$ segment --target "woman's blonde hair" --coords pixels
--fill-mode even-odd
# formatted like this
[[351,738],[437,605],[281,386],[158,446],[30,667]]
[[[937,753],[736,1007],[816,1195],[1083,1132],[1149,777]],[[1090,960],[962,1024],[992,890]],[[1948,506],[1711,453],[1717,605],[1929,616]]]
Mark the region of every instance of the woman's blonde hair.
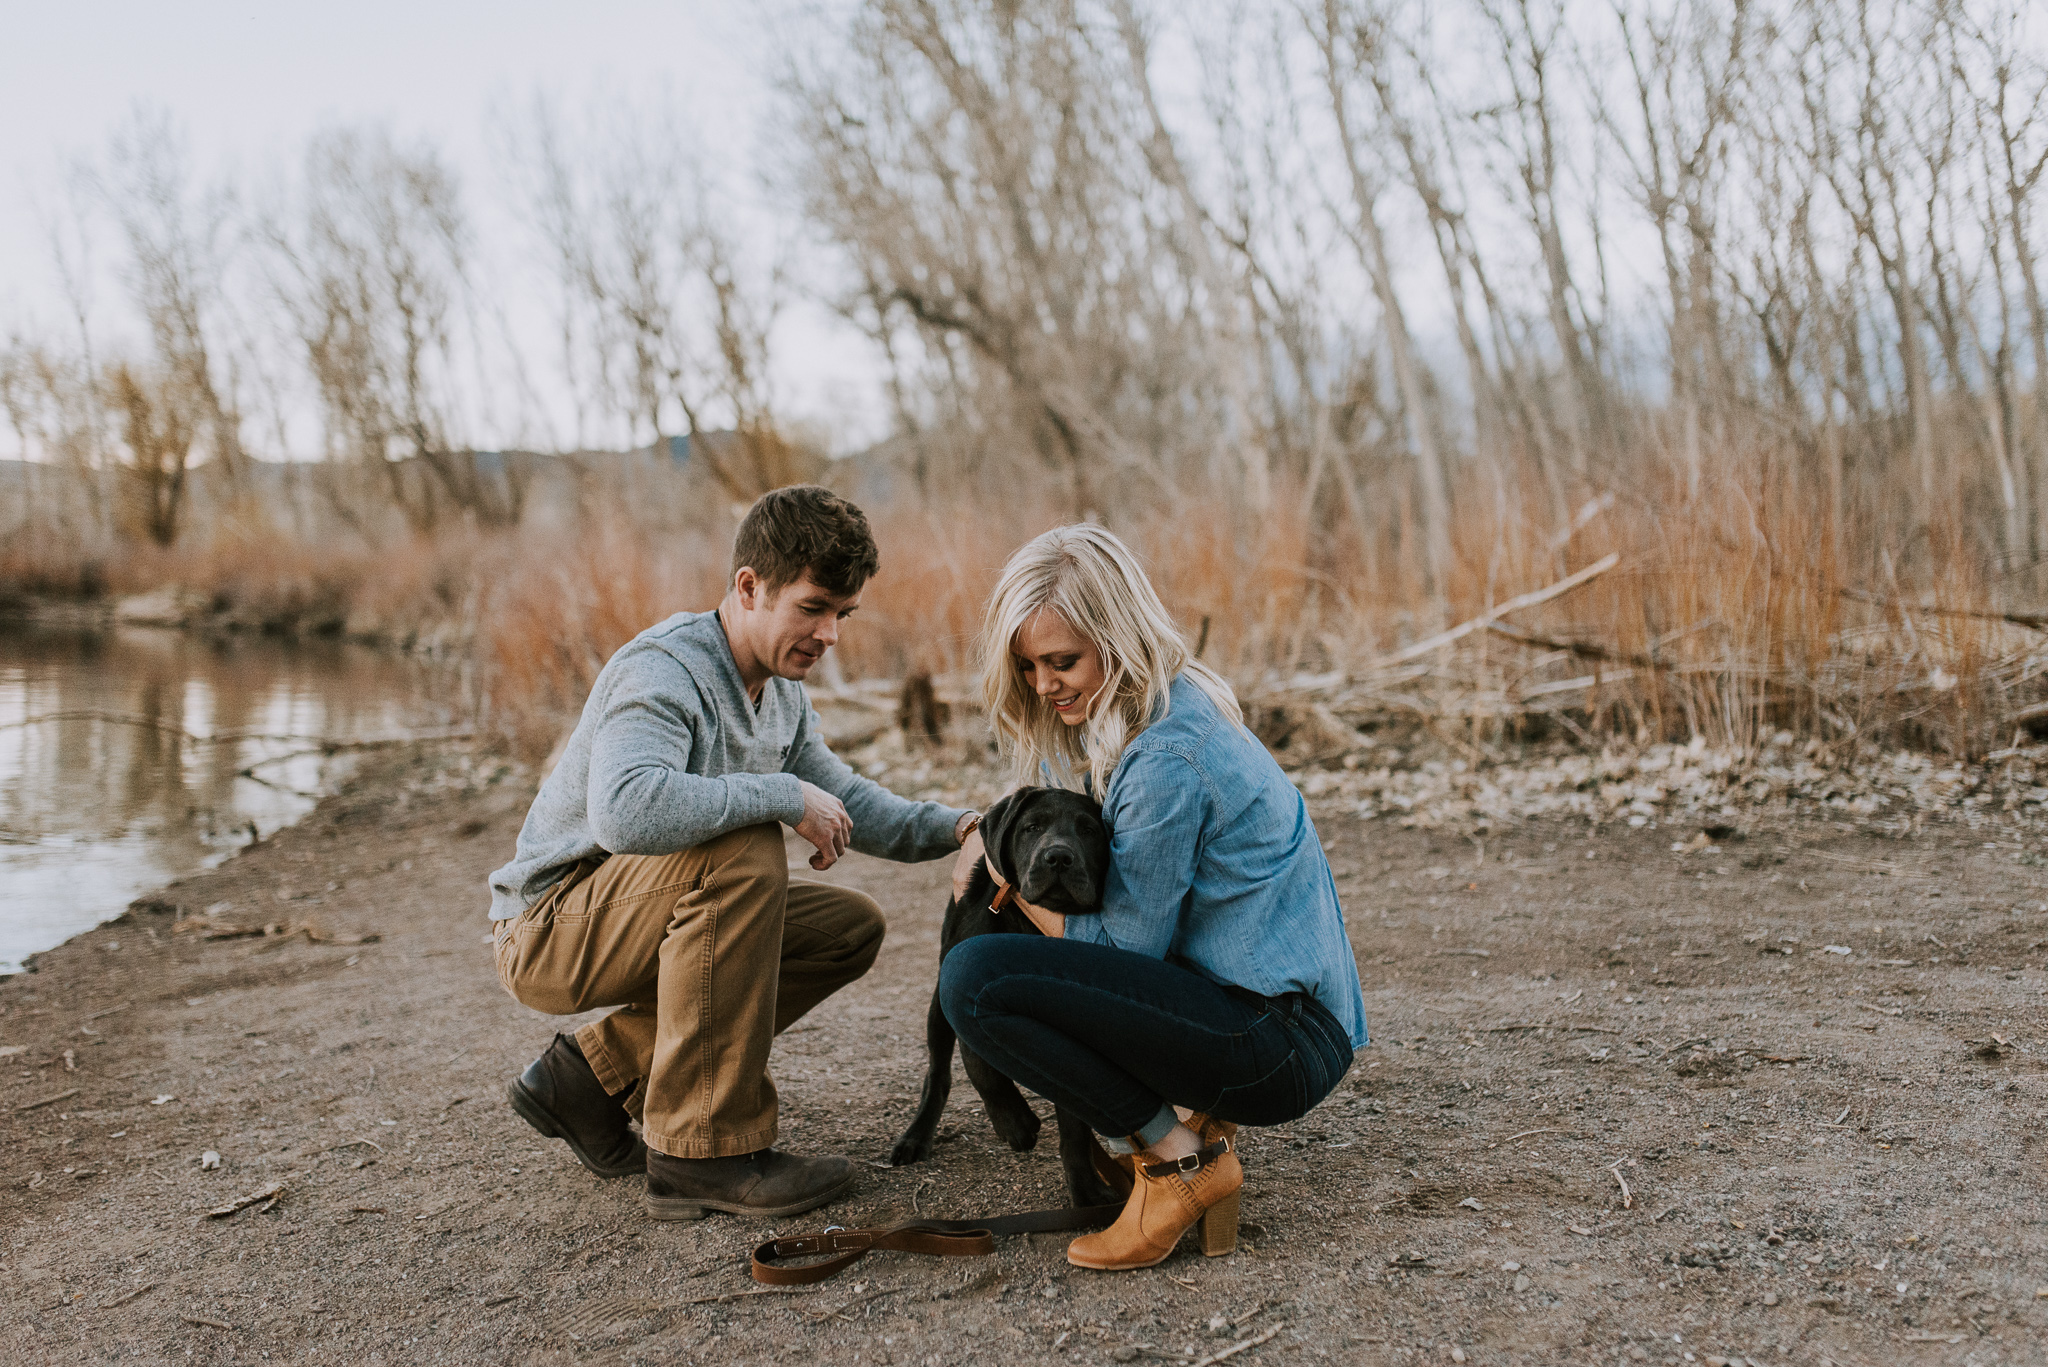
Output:
[[[1047,530],[1016,552],[1006,564],[985,614],[979,645],[984,701],[1002,751],[1012,759],[1016,782],[1040,783],[1040,763],[1049,763],[1055,782],[1065,783],[1085,769],[1098,799],[1130,740],[1167,711],[1171,682],[1184,672],[1233,724],[1242,724],[1242,711],[1228,682],[1196,659],[1132,551],[1112,533],[1088,523]],[[1040,610],[1054,611],[1101,652],[1106,699],[1080,727],[1069,727],[1025,682],[1013,651],[1019,632]]]

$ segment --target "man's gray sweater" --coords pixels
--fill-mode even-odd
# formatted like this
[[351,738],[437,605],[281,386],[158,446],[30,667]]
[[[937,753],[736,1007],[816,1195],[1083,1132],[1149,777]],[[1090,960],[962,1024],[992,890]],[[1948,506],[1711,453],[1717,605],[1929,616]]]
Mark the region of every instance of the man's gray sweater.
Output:
[[656,855],[679,852],[740,827],[773,821],[793,824],[803,819],[802,780],[840,798],[852,821],[854,850],[898,861],[924,861],[952,853],[961,810],[930,802],[910,802],[858,774],[829,751],[801,684],[770,677],[758,706],[749,700],[718,615],[681,613],[639,634],[603,667],[560,760],[543,783],[520,832],[513,860],[491,876],[491,920],[512,919],[538,900],[580,860],[617,854]]

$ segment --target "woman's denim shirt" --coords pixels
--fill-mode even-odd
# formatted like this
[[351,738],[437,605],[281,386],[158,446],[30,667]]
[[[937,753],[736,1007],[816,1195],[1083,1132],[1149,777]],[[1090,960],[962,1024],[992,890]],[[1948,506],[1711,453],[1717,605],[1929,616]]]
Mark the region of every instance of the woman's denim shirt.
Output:
[[1109,780],[1102,813],[1113,840],[1101,914],[1067,917],[1064,935],[1076,941],[1108,945],[1183,964],[1213,979],[1271,997],[1298,990],[1313,995],[1348,1031],[1354,1049],[1368,1042],[1360,983],[1332,874],[1302,797],[1262,745],[1245,729],[1228,721],[1199,687],[1182,675],[1172,683],[1167,711],[1130,742]]

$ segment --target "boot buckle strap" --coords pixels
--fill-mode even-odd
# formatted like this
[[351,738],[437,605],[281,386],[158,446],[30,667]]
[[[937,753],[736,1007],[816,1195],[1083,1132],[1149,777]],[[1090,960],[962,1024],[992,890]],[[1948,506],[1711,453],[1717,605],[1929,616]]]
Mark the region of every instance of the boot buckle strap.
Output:
[[1177,1159],[1144,1165],[1145,1174],[1156,1178],[1177,1175],[1185,1176],[1196,1173],[1233,1148],[1230,1138],[1220,1137],[1195,1153],[1183,1156]]

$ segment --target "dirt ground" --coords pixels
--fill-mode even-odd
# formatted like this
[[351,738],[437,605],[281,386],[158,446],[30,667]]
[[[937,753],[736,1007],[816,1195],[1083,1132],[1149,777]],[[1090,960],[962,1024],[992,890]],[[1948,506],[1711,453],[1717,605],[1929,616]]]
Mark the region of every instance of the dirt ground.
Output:
[[[2048,1359],[2048,1203],[2044,1201],[2048,860],[2011,825],[1930,825],[1904,839],[1820,818],[1780,819],[1682,853],[1696,829],[1531,822],[1475,839],[1341,816],[1319,817],[1344,892],[1375,1040],[1334,1095],[1299,1123],[1242,1136],[1249,1182],[1240,1252],[1206,1261],[1188,1246],[1154,1271],[1097,1275],[1068,1267],[1059,1236],[1007,1240],[991,1260],[879,1255],[805,1293],[751,1295],[745,1254],[770,1228],[734,1217],[661,1225],[643,1217],[639,1179],[599,1182],[512,1116],[501,1089],[560,1026],[506,997],[491,972],[482,879],[507,854],[530,793],[521,777],[464,754],[380,761],[302,824],[0,981],[0,1359],[8,1362],[739,1363],[927,1364],[1176,1360],[1511,1363],[2037,1363]],[[879,1162],[913,1109],[947,868],[849,860],[832,874],[873,891],[892,919],[875,971],[786,1034],[776,1050],[786,1146]],[[1016,1156],[1000,1144],[958,1086],[937,1161],[908,1169],[870,1167],[855,1199],[784,1223],[786,1230],[1059,1204],[1054,1145]],[[204,941],[173,922],[211,908],[218,923],[316,925],[322,934]],[[221,1218],[205,1212],[281,1182],[282,1195]]]

